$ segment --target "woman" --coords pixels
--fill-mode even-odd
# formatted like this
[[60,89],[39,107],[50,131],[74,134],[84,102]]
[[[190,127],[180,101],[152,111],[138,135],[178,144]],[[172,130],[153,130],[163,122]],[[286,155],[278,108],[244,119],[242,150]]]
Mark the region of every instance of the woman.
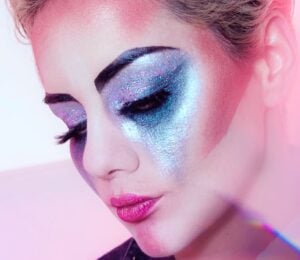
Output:
[[[121,1],[107,0],[73,1],[47,0],[11,0],[17,21],[31,41],[40,77],[46,92],[45,102],[56,115],[65,122],[69,130],[59,137],[59,144],[70,140],[70,151],[75,164],[83,178],[132,234],[133,238],[100,259],[152,259],[149,257],[163,257],[181,259],[252,259],[265,256],[269,245],[276,239],[275,233],[259,230],[249,224],[239,199],[252,187],[268,160],[271,146],[279,140],[272,140],[273,133],[277,131],[278,109],[285,101],[283,93],[288,92],[289,76],[293,71],[294,57],[293,33],[289,22],[290,6],[289,1],[245,0],[212,1],[178,0],[127,0]],[[280,239],[276,256],[280,259],[299,259],[297,251]]]

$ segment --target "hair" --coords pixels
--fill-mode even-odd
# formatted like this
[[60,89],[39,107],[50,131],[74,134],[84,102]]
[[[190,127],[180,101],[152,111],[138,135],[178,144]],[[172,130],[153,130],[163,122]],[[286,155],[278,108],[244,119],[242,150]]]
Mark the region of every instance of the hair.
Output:
[[[223,46],[235,57],[240,58],[244,58],[254,54],[257,50],[259,39],[259,31],[261,22],[267,17],[271,10],[277,10],[288,16],[291,14],[291,0],[155,0],[167,7],[177,18],[197,26],[205,26],[213,31],[216,36],[221,42]],[[23,37],[27,35],[33,25],[35,17],[38,13],[45,5],[49,0],[9,0],[17,28]]]

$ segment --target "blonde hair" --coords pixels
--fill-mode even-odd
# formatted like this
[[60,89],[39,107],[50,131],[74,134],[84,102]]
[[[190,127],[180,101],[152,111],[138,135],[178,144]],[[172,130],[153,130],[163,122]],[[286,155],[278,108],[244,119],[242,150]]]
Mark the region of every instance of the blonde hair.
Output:
[[[212,30],[225,48],[232,54],[237,57],[241,58],[255,52],[258,41],[258,35],[257,31],[262,20],[271,10],[277,10],[288,16],[291,16],[291,2],[294,0],[154,0],[166,6],[175,16],[184,21],[196,25],[204,25]],[[35,17],[49,0],[9,0],[10,4],[17,27],[20,33],[25,37],[29,32],[34,23]]]
[[30,29],[33,25],[34,24],[34,20],[37,14],[43,7],[48,0],[8,0],[11,11],[13,15],[16,26],[16,27],[20,33],[20,34],[24,36],[27,35]]

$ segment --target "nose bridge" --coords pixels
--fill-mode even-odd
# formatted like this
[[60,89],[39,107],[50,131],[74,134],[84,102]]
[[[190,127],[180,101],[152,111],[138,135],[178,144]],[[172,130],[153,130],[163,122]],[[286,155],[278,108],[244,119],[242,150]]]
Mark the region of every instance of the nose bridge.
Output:
[[104,110],[96,114],[95,114],[88,119],[87,128],[87,138],[83,156],[83,165],[87,173],[92,176],[107,179],[112,178],[115,174],[113,173],[120,172],[129,173],[138,168],[139,162],[138,156],[131,143],[123,134],[120,128]]

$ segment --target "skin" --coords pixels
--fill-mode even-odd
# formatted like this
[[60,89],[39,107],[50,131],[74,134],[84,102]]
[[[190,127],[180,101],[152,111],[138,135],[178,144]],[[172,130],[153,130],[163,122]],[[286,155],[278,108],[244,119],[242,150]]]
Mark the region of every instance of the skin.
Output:
[[[79,142],[71,141],[71,154],[75,164],[83,177],[116,216],[115,210],[110,204],[110,197],[129,193],[160,198],[151,217],[139,223],[123,223],[129,230],[143,251],[152,256],[176,255],[177,260],[188,255],[191,259],[217,252],[224,252],[224,246],[229,256],[236,254],[256,256],[270,240],[271,236],[267,234],[257,240],[258,232],[253,232],[247,227],[242,228],[243,218],[231,204],[239,204],[240,193],[245,194],[258,174],[262,163],[264,151],[264,107],[260,79],[252,65],[246,62],[241,64],[231,59],[212,32],[205,28],[197,28],[176,19],[168,11],[155,2],[127,1],[122,5],[116,5],[116,1],[98,1],[92,0],[84,3],[78,0],[70,1],[50,1],[36,18],[30,37],[39,73],[46,93],[67,93],[79,102],[66,102],[49,106],[53,112],[65,122],[68,127],[87,119],[87,137]],[[176,138],[174,151],[159,150],[158,157],[156,151],[160,145],[148,126],[144,129],[145,135],[134,138],[124,130],[125,121],[115,111],[112,105],[115,100],[120,98],[117,93],[121,82],[137,71],[149,71],[150,75],[166,58],[161,53],[150,56],[150,69],[139,59],[108,83],[103,92],[99,92],[94,84],[95,77],[119,55],[128,50],[146,46],[167,46],[179,49],[190,69],[196,76],[193,82],[197,86],[191,99],[182,99],[183,104],[195,103],[187,114],[188,128],[184,129],[185,138],[179,139],[180,134],[175,133]],[[174,159],[180,159],[178,165],[173,169],[164,157],[168,153]],[[175,122],[171,121],[158,129],[171,129],[175,127]],[[178,52],[170,51],[170,63],[174,65],[174,58]],[[186,92],[191,83],[184,83],[182,93]],[[139,16],[133,15],[133,10],[143,10]],[[137,95],[130,88],[128,94]],[[232,239],[228,241],[227,236],[229,232]],[[246,245],[253,244],[251,251]],[[137,26],[128,26],[129,23]]]

